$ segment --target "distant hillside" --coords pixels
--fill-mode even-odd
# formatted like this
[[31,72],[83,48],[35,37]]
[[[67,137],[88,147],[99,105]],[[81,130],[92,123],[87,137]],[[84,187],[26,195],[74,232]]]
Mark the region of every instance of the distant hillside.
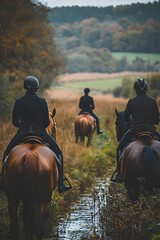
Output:
[[[72,7],[52,8],[49,17],[51,21],[50,25],[52,26],[55,31],[55,38],[58,48],[62,49],[67,61],[66,69],[68,73],[87,72],[92,72],[109,73],[125,71],[159,71],[160,67],[160,5],[160,0],[158,2],[143,4],[135,4],[123,6],[102,8],[94,7]],[[148,60],[145,54],[149,53],[151,55]],[[133,60],[129,61],[128,56]]]
[[150,18],[151,18],[157,21],[160,21],[160,0],[155,2],[151,3],[144,4],[140,3],[122,6],[119,6],[115,7],[111,6],[103,8],[93,7],[80,7],[76,6],[70,7],[60,7],[52,8],[50,13],[49,14],[49,20],[53,23],[68,23],[79,22],[83,20],[84,19],[92,18],[92,17],[96,18],[99,22],[110,21],[118,21],[119,19],[124,17],[130,20],[135,23],[139,23],[142,24],[148,20]]

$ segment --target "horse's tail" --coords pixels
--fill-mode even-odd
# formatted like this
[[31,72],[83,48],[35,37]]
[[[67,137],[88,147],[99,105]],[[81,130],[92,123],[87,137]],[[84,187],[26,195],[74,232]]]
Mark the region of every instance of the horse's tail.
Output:
[[80,130],[81,134],[85,134],[88,126],[88,120],[86,118],[82,118],[81,120],[80,118]]
[[24,155],[24,162],[23,179],[23,187],[24,197],[28,196],[32,199],[38,198],[38,192],[40,188],[39,173],[39,158],[38,153],[34,152],[35,151],[30,151]]
[[142,159],[142,164],[144,165],[144,169],[145,168],[148,175],[153,175],[156,168],[157,162],[156,154],[154,150],[151,146],[146,145],[143,147],[142,156],[143,156]]

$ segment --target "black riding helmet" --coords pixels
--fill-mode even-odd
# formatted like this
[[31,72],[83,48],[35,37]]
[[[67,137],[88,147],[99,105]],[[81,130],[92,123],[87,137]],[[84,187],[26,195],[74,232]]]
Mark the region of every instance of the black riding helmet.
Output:
[[148,85],[146,81],[147,80],[141,79],[137,79],[134,84],[134,90],[138,92],[144,92],[148,90]]
[[29,89],[34,89],[32,90],[36,89],[35,90],[39,88],[39,82],[37,78],[33,76],[29,76],[25,79],[24,84],[24,89],[28,90]]
[[90,90],[87,86],[87,88],[84,88],[84,93],[87,94],[91,91]]

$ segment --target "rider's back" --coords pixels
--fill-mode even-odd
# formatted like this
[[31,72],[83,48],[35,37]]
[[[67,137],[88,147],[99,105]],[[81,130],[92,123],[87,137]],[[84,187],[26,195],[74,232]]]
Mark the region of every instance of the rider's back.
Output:
[[21,129],[27,129],[32,126],[33,129],[42,130],[40,129],[45,129],[49,124],[48,108],[46,103],[45,99],[42,98],[38,96],[34,93],[28,93],[23,96],[17,99],[13,110],[12,120],[13,124]]
[[159,114],[157,104],[155,99],[150,97],[145,94],[140,94],[135,97],[129,100],[129,101],[126,108],[125,115],[125,119],[129,119],[129,118],[131,114],[132,118],[131,130],[136,133],[141,131],[145,131],[154,132],[156,128],[155,128],[154,124],[158,124],[159,122]]
[[82,96],[80,100],[80,104],[79,104],[81,109],[82,109],[83,112],[87,112],[93,110],[94,109],[94,105],[93,98],[91,96],[85,95],[83,96]]

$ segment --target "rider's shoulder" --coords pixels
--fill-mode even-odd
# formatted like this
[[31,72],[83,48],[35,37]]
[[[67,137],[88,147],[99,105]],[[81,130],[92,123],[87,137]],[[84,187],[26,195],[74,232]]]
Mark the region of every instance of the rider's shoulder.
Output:
[[[16,99],[16,103],[24,102],[25,100],[25,102],[29,100],[28,99],[25,94],[24,96],[22,96]],[[34,93],[33,98],[38,100],[40,102],[46,103],[46,102],[45,98],[41,97],[36,94],[35,95]],[[33,99],[33,101],[34,101],[34,100]]]
[[156,101],[156,99],[150,96],[146,95],[148,99],[153,100],[151,101]]
[[94,99],[92,97],[88,95],[84,95],[84,97],[90,99]]

